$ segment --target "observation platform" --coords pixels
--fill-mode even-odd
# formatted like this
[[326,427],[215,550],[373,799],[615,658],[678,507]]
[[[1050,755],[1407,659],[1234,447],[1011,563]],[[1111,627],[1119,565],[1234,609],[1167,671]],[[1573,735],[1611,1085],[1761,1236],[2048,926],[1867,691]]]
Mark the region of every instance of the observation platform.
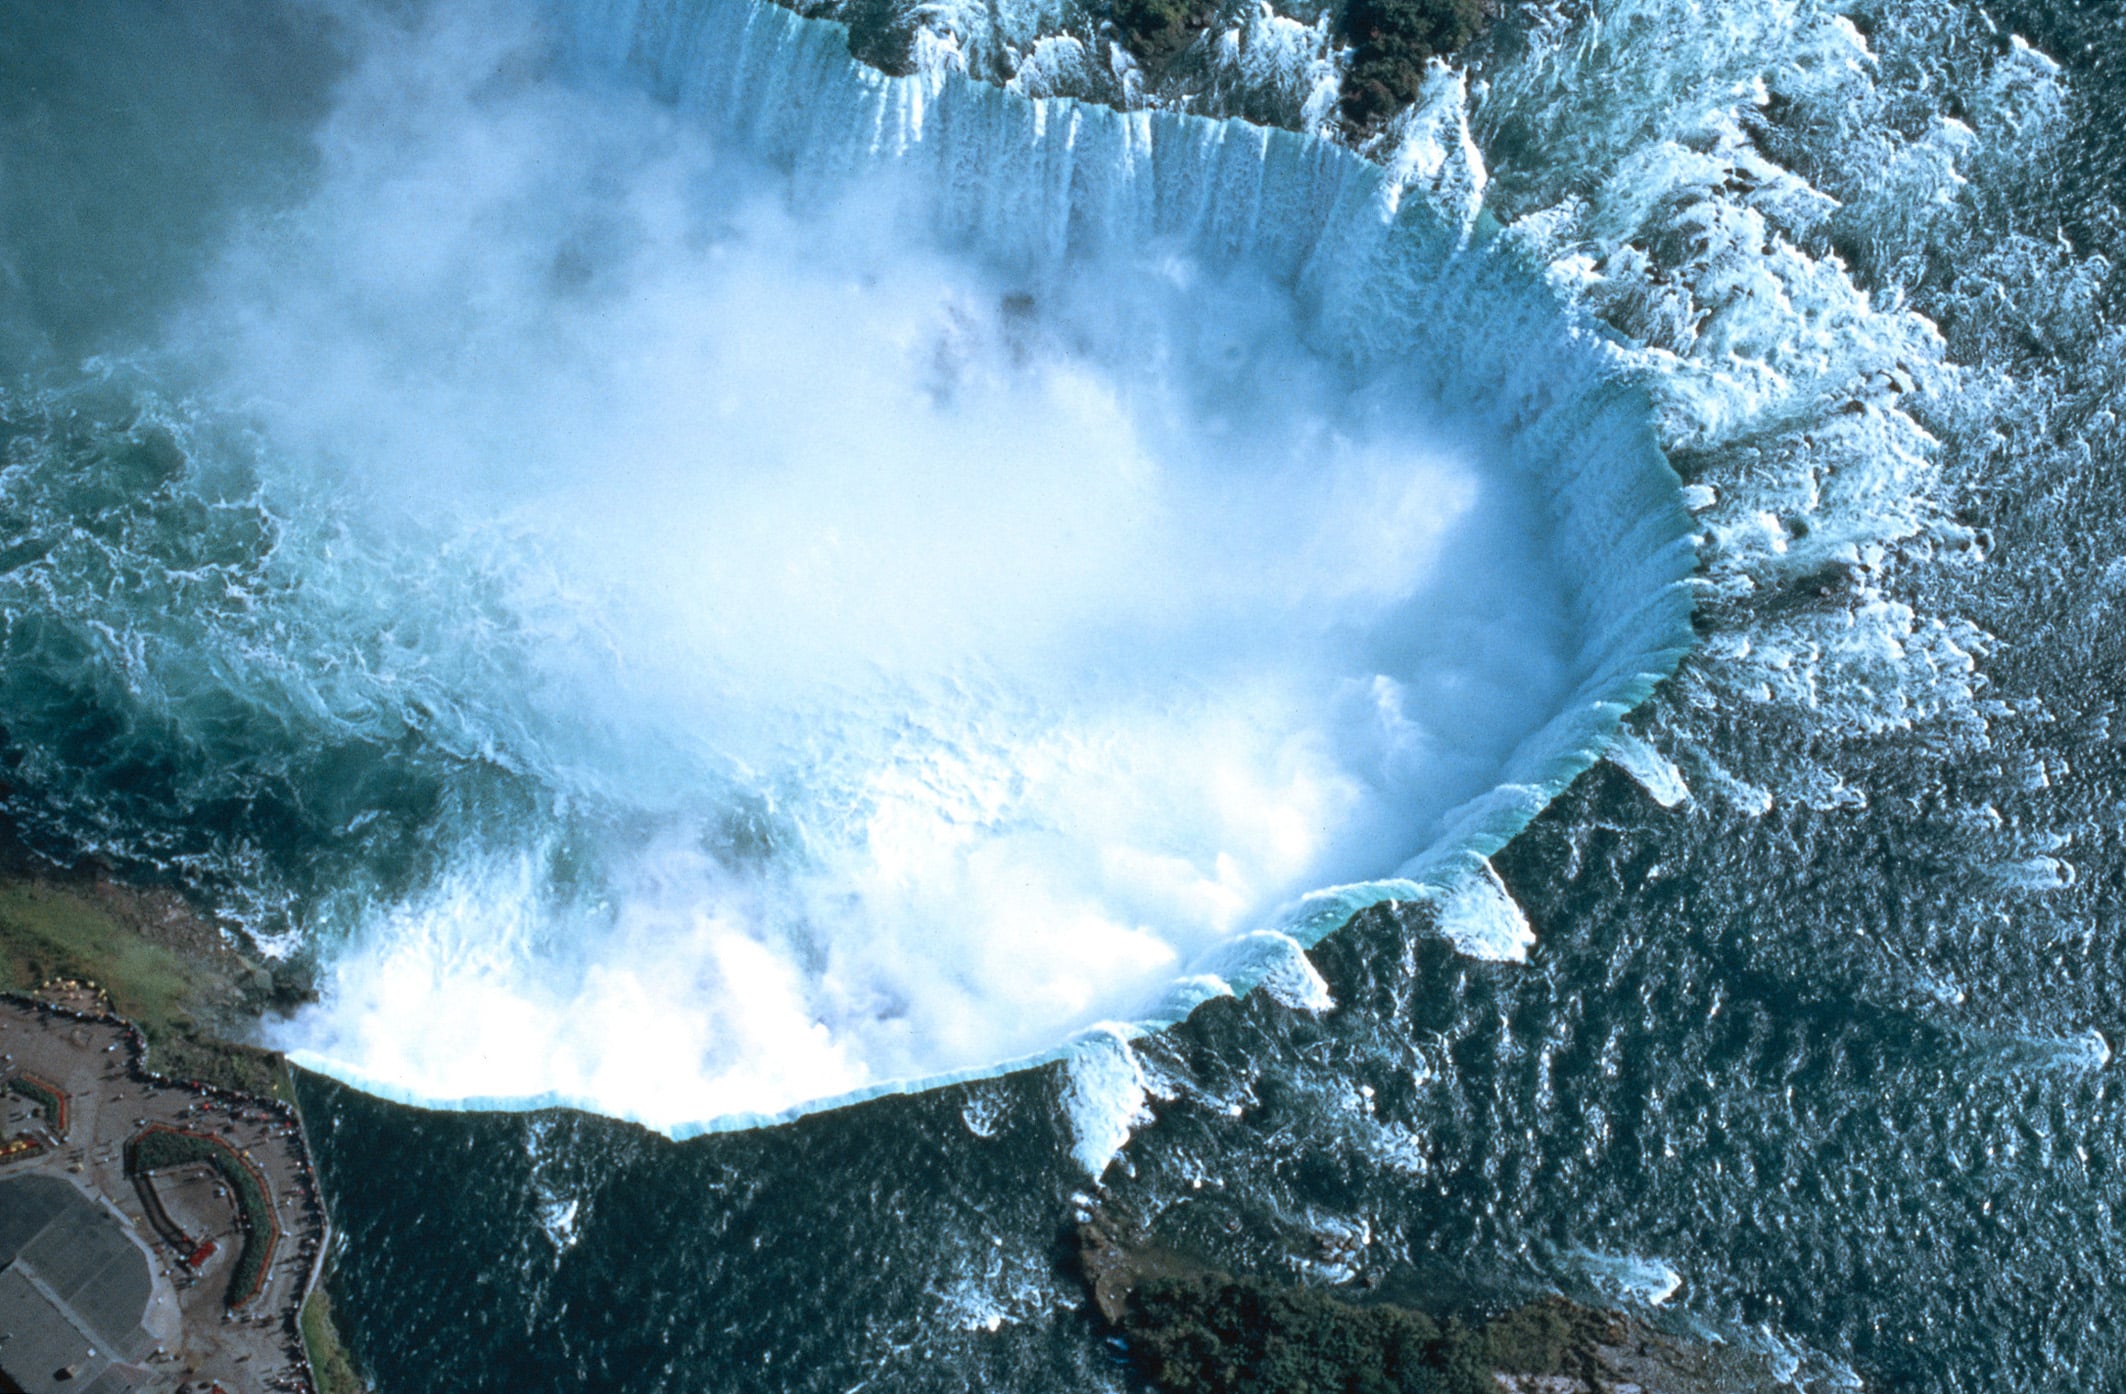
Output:
[[0,998],[0,1389],[33,1394],[209,1394],[268,1394],[312,1388],[297,1315],[314,1282],[327,1230],[293,1106],[145,1073],[137,1034],[85,988],[52,1003]]

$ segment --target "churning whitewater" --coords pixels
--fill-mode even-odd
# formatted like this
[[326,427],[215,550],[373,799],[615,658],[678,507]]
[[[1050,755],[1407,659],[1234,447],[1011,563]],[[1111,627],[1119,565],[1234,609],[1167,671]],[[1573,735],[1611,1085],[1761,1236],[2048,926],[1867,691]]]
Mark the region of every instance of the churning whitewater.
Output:
[[[301,1063],[395,1097],[477,1107],[564,1100],[682,1134],[1015,1064],[1177,1019],[1205,997],[1249,986],[1368,903],[1495,889],[1482,860],[1589,760],[1687,642],[1685,515],[1622,369],[1511,257],[1410,200],[1388,172],[1315,140],[1244,126],[1029,100],[952,77],[883,78],[846,58],[836,30],[740,3],[673,18],[452,5],[414,24],[363,14],[291,194],[246,205],[202,242],[196,286],[133,347],[45,390],[46,433],[5,475],[9,512],[31,520],[35,558],[0,575],[44,701],[13,735],[73,838],[217,885],[262,938],[320,965],[322,999],[270,1031]],[[82,528],[81,421],[103,422],[95,449],[148,471],[111,526]],[[67,749],[56,732],[92,708],[154,750],[151,779]]]

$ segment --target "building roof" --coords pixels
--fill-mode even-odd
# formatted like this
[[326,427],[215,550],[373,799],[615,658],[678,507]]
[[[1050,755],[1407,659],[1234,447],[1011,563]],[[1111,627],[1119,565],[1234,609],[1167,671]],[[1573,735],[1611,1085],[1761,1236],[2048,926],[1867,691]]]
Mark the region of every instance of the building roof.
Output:
[[58,1394],[94,1385],[115,1365],[139,1365],[157,1346],[142,1324],[154,1289],[149,1256],[128,1234],[120,1216],[62,1177],[32,1174],[0,1180],[0,1369],[28,1394]]

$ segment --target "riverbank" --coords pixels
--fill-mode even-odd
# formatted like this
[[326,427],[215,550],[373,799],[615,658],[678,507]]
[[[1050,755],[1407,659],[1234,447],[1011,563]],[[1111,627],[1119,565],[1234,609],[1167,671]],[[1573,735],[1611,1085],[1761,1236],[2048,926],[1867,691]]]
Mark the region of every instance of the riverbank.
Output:
[[[303,1001],[299,980],[248,956],[174,891],[129,887],[99,869],[64,870],[38,859],[0,829],[0,1028],[9,1043],[0,1070],[22,1115],[0,1146],[23,1143],[0,1176],[55,1168],[102,1194],[138,1225],[187,1311],[187,1327],[213,1331],[189,1356],[202,1370],[224,1365],[224,1388],[311,1388],[319,1394],[361,1394],[364,1386],[339,1340],[322,1271],[328,1225],[310,1166],[289,1065],[278,1053],[246,1042],[262,1015]],[[156,1129],[226,1141],[263,1182],[275,1220],[263,1279],[225,1323],[224,1267],[238,1262],[255,1227],[237,1208],[207,1200],[217,1184],[206,1164],[172,1169],[168,1185],[132,1176],[123,1163],[129,1143]],[[195,1266],[172,1249],[171,1229],[214,1251]],[[124,1097],[136,1117],[100,1106]],[[59,1091],[56,1106],[42,1097],[47,1081]]]
[[245,1094],[291,1100],[280,1055],[245,1042],[265,1014],[298,1006],[309,994],[300,977],[239,951],[222,930],[173,891],[129,887],[99,869],[61,870],[27,852],[0,827],[0,991],[85,1012],[121,1017],[141,1032],[146,1053],[145,1067],[171,1078],[196,1079]]
[[366,1394],[366,1386],[355,1369],[334,1322],[332,1301],[326,1275],[322,1275],[304,1302],[299,1312],[299,1328],[317,1394]]
[[1635,1313],[1592,1307],[1553,1292],[1476,1317],[1436,1314],[1388,1302],[1358,1299],[1336,1288],[1232,1273],[1112,1216],[1094,1215],[1075,1230],[1079,1273],[1114,1344],[1152,1387],[1168,1394],[1295,1394],[1324,1389],[1357,1389],[1430,1394],[1595,1394],[1614,1389],[1637,1389],[1643,1394],[1767,1394],[1789,1387],[1773,1359],[1761,1353],[1681,1338]]

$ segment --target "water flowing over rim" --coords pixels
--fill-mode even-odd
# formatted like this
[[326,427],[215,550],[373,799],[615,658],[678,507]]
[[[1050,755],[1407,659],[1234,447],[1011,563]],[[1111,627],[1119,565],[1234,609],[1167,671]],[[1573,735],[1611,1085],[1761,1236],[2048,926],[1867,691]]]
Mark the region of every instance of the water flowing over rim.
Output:
[[[1474,349],[1429,366],[1441,401],[1486,403],[1493,421],[1537,462],[1531,470],[1554,513],[1556,545],[1574,559],[1572,607],[1583,637],[1577,685],[1551,718],[1519,742],[1489,790],[1446,814],[1440,835],[1385,878],[1316,890],[1186,966],[1143,1016],[1095,1026],[1034,1054],[923,1077],[887,1080],[771,1114],[737,1113],[660,1129],[675,1138],[764,1126],[878,1097],[994,1077],[1071,1057],[1089,1040],[1124,1041],[1174,1026],[1211,997],[1241,994],[1372,905],[1443,900],[1607,751],[1622,719],[1674,671],[1691,646],[1694,542],[1678,479],[1654,440],[1651,406],[1609,346],[1613,333],[1568,309],[1524,255],[1480,216],[1473,225],[1442,213],[1380,166],[1326,140],[1246,124],[1159,111],[1120,112],[1063,98],[1030,99],[952,72],[889,77],[850,58],[842,25],[802,18],[765,0],[552,0],[572,59],[591,72],[637,83],[771,163],[827,149],[844,173],[904,167],[929,176],[936,221],[997,258],[1035,263],[1124,238],[1181,237],[1196,251],[1255,261],[1322,310],[1322,333],[1360,362],[1405,354],[1447,325]],[[421,1107],[513,1111],[566,1107],[604,1113],[589,1100],[561,1094],[434,1100],[301,1049],[290,1059],[378,1096]],[[962,175],[986,154],[1032,176],[1036,194],[1001,197]]]

